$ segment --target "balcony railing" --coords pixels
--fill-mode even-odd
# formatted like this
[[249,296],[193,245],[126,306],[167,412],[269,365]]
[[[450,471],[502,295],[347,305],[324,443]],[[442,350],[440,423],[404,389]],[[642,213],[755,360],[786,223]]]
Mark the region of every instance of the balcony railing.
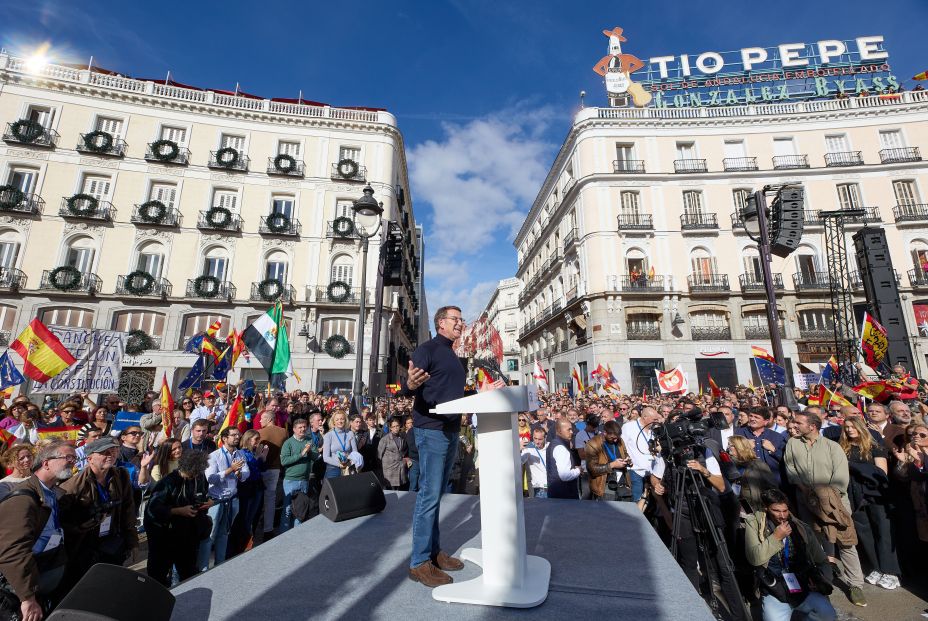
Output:
[[145,160],[160,164],[187,165],[189,162],[191,153],[189,149],[178,145],[176,149],[165,141],[157,141],[148,144],[145,156]]
[[652,214],[620,214],[617,218],[617,227],[619,231],[640,230],[654,230]]
[[335,304],[356,305],[360,304],[361,288],[350,288],[346,289],[334,287],[307,287],[306,297],[308,301],[311,297],[315,302],[323,304]]
[[[332,221],[328,221],[327,228],[327,238],[341,239],[349,241],[358,239],[359,237],[356,226],[351,218],[339,218]],[[349,221],[346,224],[345,220]]]
[[109,201],[100,200],[90,196],[78,194],[74,196],[62,198],[59,215],[65,218],[74,218],[112,222],[115,218],[116,210]]
[[194,279],[188,279],[187,283],[186,294],[187,298],[206,299],[213,299],[217,300],[224,299],[230,301],[236,298],[237,289],[231,282],[221,280],[215,277],[205,275]]
[[645,164],[644,160],[615,160],[613,163],[613,169],[615,173],[645,173]]
[[74,268],[60,267],[55,269],[43,271],[39,288],[43,290],[66,292],[80,292],[95,295],[102,288],[102,280],[96,274],[80,272]]
[[897,148],[883,149],[878,152],[882,163],[900,163],[922,161],[918,147],[901,147]]
[[862,215],[846,219],[846,223],[851,224],[874,223],[882,222],[882,218],[878,207],[857,207],[854,209],[863,209],[865,213]]
[[25,287],[26,281],[26,277],[25,273],[18,269],[5,267],[0,267],[0,289],[3,289],[13,291],[17,291]]
[[0,347],[8,347],[12,339],[12,335],[10,331],[4,330],[0,332]]
[[823,226],[824,222],[820,215],[819,210],[803,210],[803,221],[805,226]]
[[259,233],[267,235],[290,236],[299,236],[301,233],[301,224],[298,219],[286,217],[281,217],[281,214],[273,214],[273,215],[260,217]]
[[928,204],[909,204],[901,205],[894,206],[893,210],[894,218],[897,223],[908,222],[921,222],[928,221]]
[[860,151],[851,151],[847,152],[831,152],[825,154],[825,163],[827,167],[837,167],[856,166],[863,165],[864,162]]
[[37,147],[51,148],[55,147],[60,136],[56,131],[46,128],[35,122],[31,122],[27,119],[21,119],[20,121],[9,123],[3,136],[3,140],[8,143]]
[[[742,292],[761,292],[765,291],[763,279],[753,274],[741,274],[739,277],[740,288]],[[783,290],[784,286],[781,273],[776,273],[772,275],[775,290]]]
[[674,161],[674,173],[703,173],[708,171],[705,159],[679,159]]
[[[766,323],[762,325],[744,325],[745,338],[751,340],[765,340],[770,338],[770,330]],[[781,338],[785,338],[786,336],[784,327],[782,323],[778,323],[778,328]]]
[[774,156],[772,159],[774,169],[780,170],[785,169],[801,169],[810,168],[808,161],[808,156],[803,154],[804,155],[786,155]]
[[692,340],[731,340],[731,331],[729,326],[691,326],[691,332]]
[[275,302],[279,300],[283,303],[292,304],[296,301],[296,291],[293,286],[285,284],[278,280],[266,280],[268,281],[252,282],[251,288],[250,301],[256,301]]
[[917,268],[913,268],[907,272],[910,286],[914,288],[928,288],[928,272]]
[[730,214],[731,223],[732,229],[744,227],[744,222],[741,211],[737,211]]
[[208,163],[208,168],[220,170],[247,172],[250,164],[250,158],[243,152],[230,148],[226,148],[215,151],[211,151]]
[[730,291],[729,279],[727,274],[690,274],[688,277],[688,284],[691,293],[707,293],[726,292]]
[[305,165],[304,161],[295,159],[291,156],[286,156],[286,154],[281,154],[275,157],[269,157],[267,165],[267,175],[278,175],[296,177],[304,177]]
[[741,157],[739,158],[724,158],[723,161],[724,170],[729,172],[750,171],[757,171],[758,167],[756,157]]
[[179,226],[182,218],[179,209],[168,207],[159,201],[149,201],[151,202],[136,205],[130,218],[131,223],[149,226],[175,227]]
[[172,294],[172,284],[165,278],[156,278],[148,274],[140,275],[127,274],[118,276],[115,293],[118,295],[131,295],[143,297],[170,297]]
[[662,275],[655,275],[650,277],[646,274],[641,274],[636,276],[628,275],[622,275],[621,282],[622,291],[631,293],[638,292],[644,293],[647,292],[660,292],[664,291],[664,285],[665,277]]
[[681,230],[696,230],[719,229],[717,214],[713,213],[706,213],[698,212],[696,213],[685,213],[680,216]]
[[566,233],[564,240],[564,245],[565,251],[571,246],[578,240],[578,228],[572,228]]
[[816,291],[829,290],[829,275],[827,271],[818,271],[814,272],[792,274],[794,289],[798,291]]
[[241,216],[233,213],[227,219],[224,212],[214,212],[210,210],[199,212],[197,227],[204,230],[215,230],[233,232],[240,232],[242,228],[243,222]]
[[128,146],[123,139],[103,132],[89,132],[91,133],[81,134],[78,142],[75,148],[76,151],[93,155],[119,157],[123,157]]
[[800,325],[800,338],[806,340],[823,340],[832,341],[834,338],[834,332],[833,328],[804,328]]
[[661,340],[661,332],[659,324],[654,324],[652,325],[641,325],[627,326],[627,340]]
[[352,160],[343,160],[332,164],[331,171],[331,179],[338,180],[360,182],[366,182],[367,168]]
[[41,197],[35,194],[23,192],[14,186],[8,185],[0,186],[0,212],[13,213],[20,215],[36,216],[40,215],[44,209],[45,202]]

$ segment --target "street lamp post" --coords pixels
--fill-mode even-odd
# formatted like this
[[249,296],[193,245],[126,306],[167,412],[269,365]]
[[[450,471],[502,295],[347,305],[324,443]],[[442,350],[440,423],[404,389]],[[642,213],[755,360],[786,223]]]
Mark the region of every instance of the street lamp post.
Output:
[[374,236],[380,228],[383,211],[383,205],[373,198],[373,189],[368,185],[363,188],[363,196],[355,201],[352,206],[355,219],[356,228],[361,239],[362,260],[361,265],[361,290],[359,308],[359,318],[357,331],[355,371],[353,381],[353,397],[356,410],[359,414],[362,409],[363,363],[363,345],[366,309],[366,271],[370,237]]

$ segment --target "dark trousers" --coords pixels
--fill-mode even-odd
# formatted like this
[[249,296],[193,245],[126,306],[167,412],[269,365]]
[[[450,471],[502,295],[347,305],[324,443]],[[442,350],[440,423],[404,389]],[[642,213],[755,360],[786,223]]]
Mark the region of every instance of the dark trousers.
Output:
[[198,574],[197,559],[199,544],[192,524],[189,533],[179,532],[177,528],[167,532],[160,529],[147,529],[148,543],[148,552],[146,573],[151,577],[166,587],[171,588],[171,566],[176,567],[181,582]]
[[230,534],[227,559],[244,552],[253,534],[258,512],[264,508],[264,495],[263,482],[259,480],[246,482],[238,484],[239,511],[234,520]]
[[873,570],[899,577],[900,569],[895,552],[894,544],[889,520],[884,505],[874,503],[865,505],[853,512],[853,519],[858,536],[858,547],[865,573]]

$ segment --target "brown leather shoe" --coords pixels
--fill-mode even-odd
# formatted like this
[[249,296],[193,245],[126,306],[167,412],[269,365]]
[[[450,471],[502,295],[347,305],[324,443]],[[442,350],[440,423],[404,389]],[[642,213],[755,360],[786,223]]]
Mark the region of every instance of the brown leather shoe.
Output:
[[428,587],[433,588],[453,582],[453,579],[434,565],[430,560],[414,568],[409,569],[409,577],[414,581],[419,582]]
[[457,571],[464,568],[464,564],[462,561],[447,554],[443,551],[440,551],[436,557],[431,560],[435,566],[444,571]]

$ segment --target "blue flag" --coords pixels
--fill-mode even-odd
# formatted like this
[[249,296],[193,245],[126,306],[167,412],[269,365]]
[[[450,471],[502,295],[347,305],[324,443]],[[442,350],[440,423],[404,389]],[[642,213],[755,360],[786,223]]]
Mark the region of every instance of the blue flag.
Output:
[[19,371],[9,356],[8,350],[0,356],[0,390],[13,386],[21,384],[25,382],[25,377]]
[[199,354],[201,351],[203,342],[205,335],[204,333],[200,333],[190,338],[185,346],[184,351],[187,353],[192,353]]
[[754,357],[754,360],[760,381],[765,386],[770,384],[785,385],[786,381],[786,373],[784,368],[776,364],[761,358]]
[[212,366],[211,374],[214,379],[221,381],[226,381],[227,375],[231,368],[231,355],[227,350],[226,355],[223,355],[219,362]]
[[199,356],[190,371],[178,387],[181,392],[191,388],[200,388],[204,375],[204,366],[203,357]]
[[144,414],[140,412],[117,411],[115,415],[111,431],[121,431],[132,426],[140,426],[141,419]]
[[243,396],[247,398],[254,397],[256,392],[256,386],[254,380],[248,379],[243,382],[242,392]]

